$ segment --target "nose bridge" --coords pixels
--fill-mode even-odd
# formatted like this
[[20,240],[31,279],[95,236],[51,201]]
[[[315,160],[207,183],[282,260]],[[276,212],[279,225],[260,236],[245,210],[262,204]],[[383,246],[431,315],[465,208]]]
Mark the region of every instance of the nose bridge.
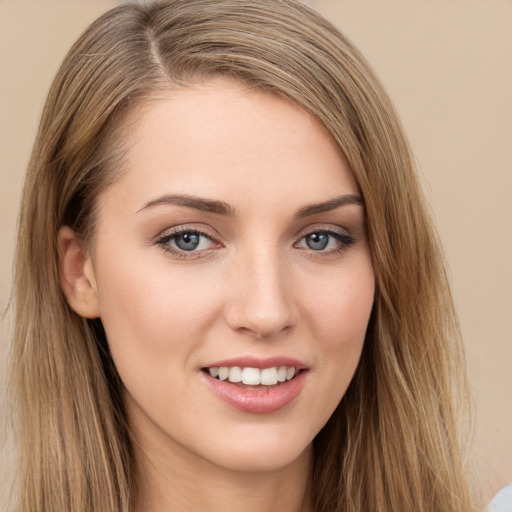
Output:
[[264,338],[274,336],[292,325],[294,321],[294,310],[293,297],[286,260],[279,250],[276,244],[266,244],[251,246],[242,251],[233,267],[233,271],[230,280],[233,292],[231,296],[227,314],[227,322],[233,329],[252,333],[259,337]]

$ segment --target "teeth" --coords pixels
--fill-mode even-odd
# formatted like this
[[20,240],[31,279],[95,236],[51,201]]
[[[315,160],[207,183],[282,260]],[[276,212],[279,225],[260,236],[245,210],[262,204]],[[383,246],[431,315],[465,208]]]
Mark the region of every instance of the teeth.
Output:
[[261,370],[261,384],[266,385],[276,385],[278,381],[278,375],[277,370],[274,366],[273,368],[269,368]]
[[242,382],[247,385],[260,385],[261,381],[261,374],[260,369],[247,367],[243,369],[242,374]]
[[271,386],[290,380],[297,374],[297,370],[293,367],[280,366],[282,367],[273,367],[262,369],[247,367],[243,368],[239,367],[211,367],[207,370],[212,377],[217,378],[222,381],[228,380],[233,383],[237,383],[241,382],[246,385],[251,385],[256,386],[260,385]]
[[291,380],[295,375],[296,371],[295,368],[291,367],[289,368],[287,368],[286,378],[287,380]]
[[229,369],[229,378],[228,376],[229,381],[233,383],[237,383],[242,381],[242,371],[240,367],[233,367]]
[[287,368],[288,367],[282,366],[278,369],[277,373],[278,377],[277,377],[279,382],[286,382]]

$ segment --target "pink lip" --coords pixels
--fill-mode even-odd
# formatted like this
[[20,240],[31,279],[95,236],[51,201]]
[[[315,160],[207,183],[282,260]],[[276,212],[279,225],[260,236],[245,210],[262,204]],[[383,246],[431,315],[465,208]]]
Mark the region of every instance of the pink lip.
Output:
[[302,370],[298,375],[291,380],[278,384],[274,387],[268,389],[260,388],[253,389],[240,387],[227,381],[221,381],[204,372],[200,372],[212,391],[223,401],[234,408],[242,412],[260,414],[275,412],[289,404],[299,395],[304,386],[307,372]]
[[232,367],[237,366],[242,368],[247,367],[257,368],[260,369],[285,366],[290,367],[294,367],[297,369],[307,369],[307,365],[296,359],[281,356],[277,356],[266,358],[259,358],[252,356],[246,356],[210,363],[204,367],[206,368],[217,367]]
[[221,381],[212,377],[206,372],[202,370],[201,375],[215,395],[230,406],[242,412],[257,414],[263,414],[278,411],[295,400],[302,390],[305,384],[307,375],[306,366],[298,360],[280,357],[261,359],[250,357],[245,357],[215,362],[207,367],[234,366],[260,368],[287,366],[302,370],[293,379],[267,388],[261,387],[255,388],[241,387],[227,381]]

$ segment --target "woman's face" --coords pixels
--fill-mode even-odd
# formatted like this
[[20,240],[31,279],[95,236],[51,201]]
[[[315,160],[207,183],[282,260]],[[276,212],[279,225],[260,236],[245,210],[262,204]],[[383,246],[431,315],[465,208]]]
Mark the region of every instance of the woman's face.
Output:
[[374,275],[365,233],[364,212],[358,188],[345,158],[325,129],[306,112],[283,99],[226,81],[216,80],[170,93],[168,98],[158,99],[133,114],[132,132],[127,135],[127,166],[119,180],[100,195],[96,231],[90,256],[97,306],[120,377],[124,383],[127,414],[138,445],[147,451],[156,450],[161,454],[242,471],[272,470],[286,465],[302,456],[341,400],[358,364],[374,296]]

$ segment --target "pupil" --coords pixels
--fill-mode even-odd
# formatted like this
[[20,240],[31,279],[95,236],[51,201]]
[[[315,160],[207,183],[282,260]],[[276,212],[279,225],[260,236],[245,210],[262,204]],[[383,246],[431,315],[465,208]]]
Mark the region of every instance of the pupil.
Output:
[[306,242],[308,247],[313,250],[321,250],[326,248],[328,244],[329,240],[329,235],[325,233],[312,233],[306,237]]
[[192,233],[184,233],[178,236],[177,236],[175,240],[176,246],[182,250],[189,251],[194,250],[199,244],[200,238],[198,234]]

